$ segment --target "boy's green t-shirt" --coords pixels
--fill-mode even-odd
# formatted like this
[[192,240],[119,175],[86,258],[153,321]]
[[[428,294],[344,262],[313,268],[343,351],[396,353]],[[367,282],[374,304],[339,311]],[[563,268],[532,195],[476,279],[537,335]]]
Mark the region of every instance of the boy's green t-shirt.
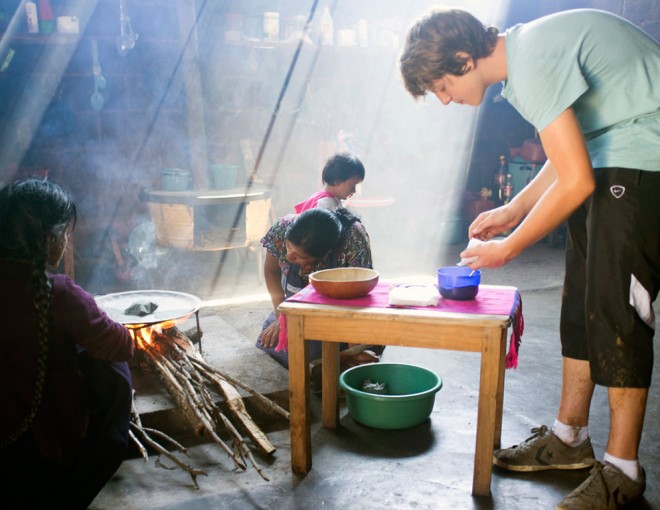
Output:
[[516,25],[505,32],[508,75],[501,94],[540,132],[569,107],[573,107],[582,128],[594,168],[615,167],[660,171],[660,45],[647,34],[628,21],[613,14],[592,9],[578,9],[553,14],[528,23]]

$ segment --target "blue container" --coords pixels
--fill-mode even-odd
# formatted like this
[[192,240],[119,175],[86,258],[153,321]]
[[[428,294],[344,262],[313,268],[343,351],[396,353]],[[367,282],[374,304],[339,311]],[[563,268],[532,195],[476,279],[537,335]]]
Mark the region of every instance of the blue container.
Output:
[[167,191],[182,191],[190,189],[191,185],[192,175],[190,171],[178,168],[163,168],[161,171],[161,189]]
[[211,175],[211,179],[214,189],[228,189],[236,187],[236,183],[239,167],[238,165],[220,164],[213,164],[209,167]]
[[542,163],[532,163],[518,156],[512,158],[508,164],[508,173],[512,175],[513,192],[513,196],[519,193],[526,185],[530,181],[534,178],[542,166]]
[[438,286],[441,296],[447,299],[456,300],[472,300],[477,296],[480,282],[481,272],[478,270],[473,270],[469,267],[465,266],[449,266],[437,270]]

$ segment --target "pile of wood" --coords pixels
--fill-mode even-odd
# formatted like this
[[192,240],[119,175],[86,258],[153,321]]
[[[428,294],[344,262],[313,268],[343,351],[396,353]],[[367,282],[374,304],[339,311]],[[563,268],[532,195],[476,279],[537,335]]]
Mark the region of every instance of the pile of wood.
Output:
[[[264,455],[271,455],[276,449],[249,415],[238,388],[243,390],[251,396],[254,403],[267,412],[279,414],[289,420],[289,412],[267,397],[225,373],[209,365],[193,344],[194,335],[202,336],[200,331],[184,333],[174,327],[160,331],[156,328],[136,330],[135,335],[138,348],[143,354],[149,368],[156,373],[188,424],[197,435],[208,437],[225,451],[238,469],[245,470],[249,463],[265,481],[269,479],[256,461],[249,446],[243,437],[244,432],[254,446]],[[197,489],[197,476],[207,474],[202,470],[193,468],[160,443],[169,443],[171,449],[186,454],[186,449],[174,439],[159,431],[142,426],[139,414],[134,407],[130,436],[137,445],[146,461],[148,457],[145,444],[190,474],[193,483]],[[221,437],[222,431],[226,432],[231,439],[231,444],[227,444]],[[225,414],[220,405],[223,401],[230,413]]]

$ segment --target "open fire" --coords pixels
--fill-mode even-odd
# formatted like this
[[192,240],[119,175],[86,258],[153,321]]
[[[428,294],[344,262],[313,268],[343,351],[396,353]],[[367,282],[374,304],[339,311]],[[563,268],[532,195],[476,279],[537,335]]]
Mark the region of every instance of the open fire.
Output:
[[[193,343],[201,343],[201,331],[197,328],[185,333],[177,329],[181,319],[148,325],[131,324],[129,328],[138,348],[138,357],[161,381],[180,412],[195,434],[209,438],[223,449],[237,467],[244,471],[249,464],[267,481],[267,476],[256,461],[249,446],[242,436],[243,431],[253,444],[263,455],[271,455],[276,449],[250,416],[244,404],[239,388],[252,396],[255,404],[267,412],[279,414],[289,420],[289,412],[267,397],[208,364]],[[197,476],[207,474],[202,470],[196,469],[185,463],[154,439],[142,425],[138,413],[134,407],[131,436],[147,461],[147,449],[143,446],[143,442],[190,474],[193,484],[198,489]],[[185,448],[176,441],[159,431],[158,438],[166,440],[176,451],[186,454]],[[232,439],[229,444],[220,437],[223,431]],[[222,402],[226,403],[227,414],[221,409]]]

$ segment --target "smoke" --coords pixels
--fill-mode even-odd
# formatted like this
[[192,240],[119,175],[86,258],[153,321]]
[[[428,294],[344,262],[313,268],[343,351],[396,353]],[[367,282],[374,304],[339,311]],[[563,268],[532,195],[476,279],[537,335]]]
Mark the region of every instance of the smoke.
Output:
[[[153,2],[124,1],[137,40],[134,49],[119,55],[114,40],[120,31],[119,2],[68,2],[66,14],[79,16],[82,30],[63,44],[45,44],[26,49],[15,45],[7,34],[0,44],[0,59],[11,46],[17,50],[8,74],[20,70],[28,79],[12,82],[11,95],[19,99],[2,111],[1,169],[12,163],[49,167],[51,177],[74,190],[82,216],[75,238],[79,282],[94,292],[120,291],[148,286],[199,293],[207,297],[240,290],[243,281],[258,281],[263,255],[261,245],[232,252],[164,246],[155,231],[143,190],[160,188],[162,168],[173,167],[192,172],[192,190],[207,190],[211,184],[210,164],[238,164],[237,186],[268,187],[275,218],[293,212],[293,205],[320,189],[322,164],[335,152],[348,149],[360,156],[367,173],[352,210],[362,218],[371,238],[375,266],[386,276],[435,272],[448,245],[464,241],[461,208],[478,109],[455,106],[443,107],[433,96],[418,104],[405,92],[399,76],[398,57],[408,24],[434,2],[423,0],[390,3],[337,0],[329,4],[334,24],[334,45],[320,45],[320,9],[311,14],[315,1],[280,2],[280,43],[263,42],[263,12],[250,12],[248,3],[208,2],[178,2],[175,9],[155,9]],[[89,101],[94,90],[90,38],[98,38],[99,59],[107,82],[103,107],[95,112]],[[220,221],[218,235],[230,242],[246,221],[240,207],[231,212],[233,222]],[[485,9],[495,13],[498,2],[473,1],[450,2],[479,14]],[[62,131],[46,112],[63,111],[69,126]],[[310,20],[303,34],[301,20]],[[10,80],[0,86],[7,93]]]

